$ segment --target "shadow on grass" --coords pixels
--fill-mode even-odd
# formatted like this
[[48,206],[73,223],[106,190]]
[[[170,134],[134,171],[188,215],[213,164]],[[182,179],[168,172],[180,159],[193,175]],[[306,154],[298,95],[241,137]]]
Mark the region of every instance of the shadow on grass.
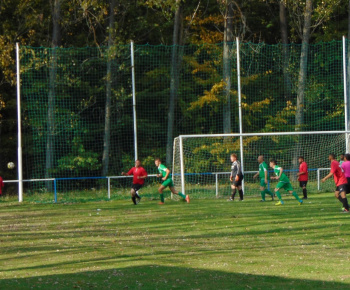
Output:
[[32,288],[51,289],[87,289],[91,288],[104,289],[208,289],[349,289],[350,284],[335,282],[315,280],[307,280],[265,275],[258,275],[239,273],[232,273],[216,270],[197,269],[182,267],[175,267],[155,265],[146,265],[142,266],[106,270],[86,271],[75,273],[41,276],[25,278],[4,279],[0,280],[0,289],[28,289]]

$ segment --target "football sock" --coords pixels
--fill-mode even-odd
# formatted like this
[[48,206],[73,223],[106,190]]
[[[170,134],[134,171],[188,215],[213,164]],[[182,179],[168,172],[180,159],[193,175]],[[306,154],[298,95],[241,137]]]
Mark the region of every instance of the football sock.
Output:
[[281,195],[279,191],[277,191],[275,192],[277,197],[278,197],[279,201],[282,201]]
[[347,198],[342,198],[340,195],[339,198],[338,198],[341,203],[342,203],[344,208],[348,210],[349,210],[349,206]]
[[304,198],[307,198],[307,192],[306,188],[303,188],[303,194]]
[[273,194],[270,190],[266,189],[265,188],[265,193],[269,194],[272,198],[273,196]]
[[135,205],[136,205],[136,197],[134,196],[132,196],[132,200]]
[[139,195],[137,191],[136,193],[136,197],[139,198],[141,197]]
[[234,199],[236,192],[236,188],[232,190],[232,193],[231,198]]
[[178,191],[178,195],[182,197],[184,200],[186,197],[183,193],[179,192]]
[[160,197],[161,202],[164,202],[164,194],[162,193],[161,192]]
[[243,190],[239,190],[240,201],[241,200],[243,200]]
[[346,209],[349,210],[348,198],[347,200],[346,196],[344,199],[343,197],[343,204]]
[[265,190],[260,192],[262,193],[261,194],[262,200],[265,200]]
[[300,199],[296,192],[294,190],[292,194],[296,199],[296,200],[300,201]]

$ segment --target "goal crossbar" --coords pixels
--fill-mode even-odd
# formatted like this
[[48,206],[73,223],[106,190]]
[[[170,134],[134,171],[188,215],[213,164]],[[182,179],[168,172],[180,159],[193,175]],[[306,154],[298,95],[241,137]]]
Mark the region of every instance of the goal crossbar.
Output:
[[331,134],[350,134],[350,131],[339,130],[337,131],[302,131],[280,132],[271,132],[249,133],[237,133],[215,134],[205,134],[183,135],[179,135],[178,138],[194,138],[213,137],[238,137],[242,136],[242,137],[263,136],[273,136],[294,135],[302,135]]

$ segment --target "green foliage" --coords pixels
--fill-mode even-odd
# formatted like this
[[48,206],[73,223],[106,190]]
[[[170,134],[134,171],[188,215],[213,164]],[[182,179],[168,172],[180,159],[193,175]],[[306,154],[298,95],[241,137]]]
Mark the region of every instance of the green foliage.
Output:
[[58,173],[58,176],[78,176],[87,171],[96,171],[101,168],[101,164],[99,158],[99,154],[90,151],[86,151],[80,137],[74,137],[71,145],[72,151],[70,154],[59,159],[57,169],[55,173]]

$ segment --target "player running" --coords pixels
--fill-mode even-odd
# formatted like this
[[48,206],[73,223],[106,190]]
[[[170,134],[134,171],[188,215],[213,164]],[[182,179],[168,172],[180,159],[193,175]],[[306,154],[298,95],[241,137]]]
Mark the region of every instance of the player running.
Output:
[[190,199],[188,195],[185,196],[183,193],[176,191],[173,182],[172,178],[170,176],[170,171],[166,166],[162,164],[160,158],[156,158],[155,160],[155,164],[158,168],[159,174],[157,174],[157,177],[162,177],[162,183],[158,190],[158,191],[160,195],[161,202],[159,202],[160,206],[164,204],[164,197],[163,190],[167,187],[169,186],[169,188],[173,194],[176,194],[180,196],[189,203]]
[[261,156],[258,156],[259,170],[254,176],[253,178],[257,178],[259,175],[260,183],[260,187],[261,195],[262,199],[261,202],[265,202],[265,195],[266,193],[270,195],[272,197],[272,201],[274,200],[274,196],[272,192],[269,190],[267,188],[268,181],[270,180],[269,172],[268,171],[268,167],[264,159],[263,155],[259,155]]
[[235,154],[231,154],[230,158],[232,163],[231,170],[230,180],[231,182],[232,194],[229,200],[229,201],[233,201],[236,193],[236,189],[238,189],[240,198],[240,201],[243,201],[242,181],[244,177],[242,171],[241,164],[237,159],[237,155]]
[[138,192],[144,184],[145,180],[147,177],[147,173],[145,169],[141,166],[141,164],[140,160],[136,160],[135,163],[135,167],[133,167],[126,173],[122,172],[121,175],[126,176],[134,175],[133,176],[133,183],[131,187],[131,197],[134,204],[136,205],[140,202],[141,198],[138,193]]
[[304,157],[300,156],[298,159],[299,165],[299,172],[297,173],[299,184],[299,185],[302,189],[303,193],[303,199],[307,199],[307,191],[306,187],[308,180],[308,168],[307,164],[304,160]]
[[339,165],[338,161],[335,160],[335,154],[329,154],[328,158],[331,163],[331,170],[329,174],[324,177],[321,181],[324,182],[333,176],[336,187],[335,192],[335,196],[343,205],[343,209],[341,210],[345,213],[349,213],[349,206],[348,201],[346,196],[347,190],[347,180]]
[[275,189],[275,192],[279,200],[275,205],[283,205],[284,203],[281,197],[281,195],[279,191],[282,187],[283,188],[290,193],[298,200],[300,206],[303,202],[303,200],[299,198],[299,197],[293,188],[288,177],[285,174],[282,167],[278,166],[276,160],[272,159],[270,161],[270,167],[274,169],[275,177],[271,177],[271,179],[279,180],[277,185]]

